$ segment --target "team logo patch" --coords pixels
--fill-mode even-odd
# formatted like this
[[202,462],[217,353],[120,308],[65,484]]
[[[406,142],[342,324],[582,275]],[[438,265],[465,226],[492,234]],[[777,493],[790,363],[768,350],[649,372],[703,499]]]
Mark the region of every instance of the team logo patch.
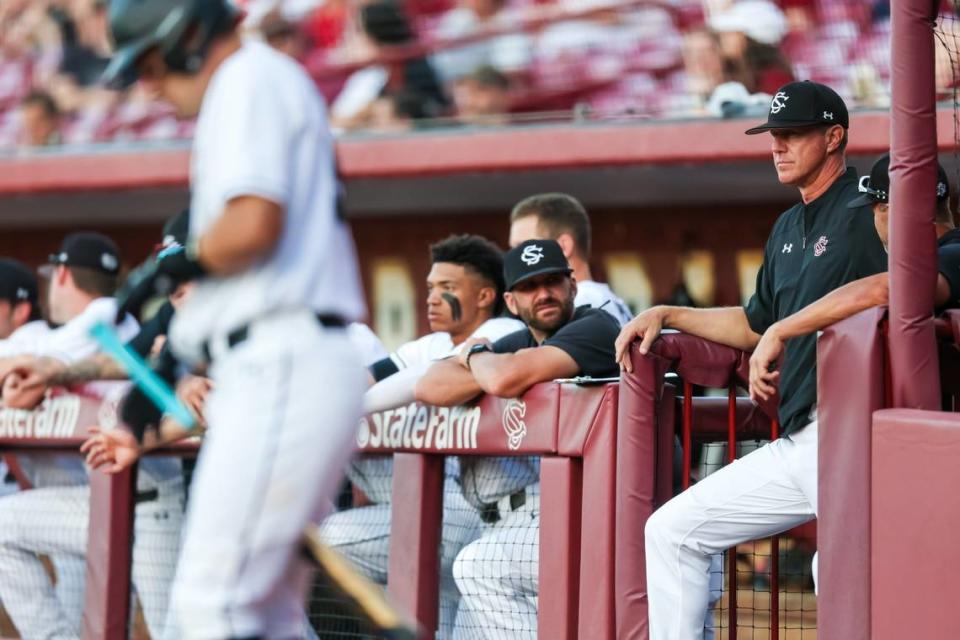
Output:
[[828,240],[826,236],[821,236],[815,244],[814,247],[814,254],[817,258],[824,253],[827,248]]
[[527,433],[527,428],[524,419],[526,411],[526,406],[525,402],[517,399],[511,399],[507,403],[504,409],[502,417],[502,425],[508,437],[508,447],[512,450],[518,450]]
[[108,253],[102,253],[100,261],[102,266],[105,270],[109,271],[113,271],[117,269],[119,265],[116,256]]
[[523,249],[521,256],[521,260],[530,267],[539,263],[543,257],[543,247],[536,245],[530,245]]
[[789,100],[789,96],[783,92],[777,92],[771,101],[770,114],[778,114],[781,110],[785,108],[787,100]]
[[782,251],[783,254],[791,253],[792,251],[793,244],[791,243],[784,243]]

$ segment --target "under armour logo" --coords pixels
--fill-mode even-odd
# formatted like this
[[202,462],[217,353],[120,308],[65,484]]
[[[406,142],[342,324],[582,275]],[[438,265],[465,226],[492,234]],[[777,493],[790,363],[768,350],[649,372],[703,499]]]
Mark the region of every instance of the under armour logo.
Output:
[[815,244],[814,247],[814,254],[817,258],[826,251],[828,240],[826,236],[821,236]]
[[783,246],[782,253],[786,254],[787,253],[791,253],[792,251],[793,244],[791,243],[785,243]]
[[937,187],[937,198],[943,198],[947,193],[947,185],[943,182],[938,182]]
[[521,255],[521,260],[529,266],[532,266],[538,264],[544,256],[542,247],[537,245],[530,245],[525,247]]
[[785,104],[789,97],[783,92],[777,92],[773,98],[771,102],[770,113],[775,114],[779,113],[786,106]]
[[824,111],[823,114],[823,119],[833,121],[834,117],[834,116],[832,112]]
[[16,291],[16,298],[19,300],[25,300],[29,298],[29,293],[27,289],[22,287],[18,287]]

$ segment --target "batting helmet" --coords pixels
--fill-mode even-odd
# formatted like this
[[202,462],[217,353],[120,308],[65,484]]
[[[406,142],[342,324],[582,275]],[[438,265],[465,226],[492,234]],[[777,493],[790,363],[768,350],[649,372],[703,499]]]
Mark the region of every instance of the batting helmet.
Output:
[[227,0],[110,0],[109,21],[116,52],[104,74],[104,80],[111,85],[128,84],[136,80],[135,62],[152,48],[160,51],[168,68],[179,73],[195,73],[203,63],[210,45],[216,36],[233,28],[241,13]]

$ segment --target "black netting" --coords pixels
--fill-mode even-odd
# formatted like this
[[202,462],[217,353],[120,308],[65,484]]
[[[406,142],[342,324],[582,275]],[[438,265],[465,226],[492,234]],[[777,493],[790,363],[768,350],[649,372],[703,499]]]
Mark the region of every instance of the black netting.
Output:
[[[539,506],[538,467],[536,459],[447,458],[440,554],[440,593],[438,638],[452,638],[456,626],[461,637],[508,629],[535,635]],[[361,458],[350,467],[349,475],[359,497],[370,504],[343,509],[327,517],[320,533],[325,542],[352,562],[364,575],[382,586],[387,582],[392,464],[389,458]],[[318,633],[340,634],[329,637],[363,637],[363,632],[322,586],[315,587],[310,602],[310,623]]]
[[[83,608],[89,491],[85,486],[48,487],[14,492],[0,498],[0,583],[0,598],[5,610],[0,622],[5,637],[76,637],[79,631]],[[21,464],[34,477],[43,476],[45,471],[54,470],[57,466],[52,458],[42,459],[38,457],[32,460],[21,459]]]
[[[731,553],[735,555],[736,591],[735,596],[737,639],[770,639],[773,614],[778,618],[778,638],[796,640],[814,640],[817,634],[816,605],[812,572],[812,565],[816,542],[814,524],[802,525],[775,538],[745,542],[721,555],[712,556],[710,594],[711,611],[707,614],[705,640],[722,640],[730,637],[732,603],[730,583]],[[699,464],[692,465],[694,479],[703,479],[728,463],[728,448],[726,443],[706,443],[694,451],[694,463],[699,459]],[[739,458],[765,445],[770,441],[753,440],[738,442],[736,454]],[[772,585],[776,578],[778,607],[775,615],[771,609]]]

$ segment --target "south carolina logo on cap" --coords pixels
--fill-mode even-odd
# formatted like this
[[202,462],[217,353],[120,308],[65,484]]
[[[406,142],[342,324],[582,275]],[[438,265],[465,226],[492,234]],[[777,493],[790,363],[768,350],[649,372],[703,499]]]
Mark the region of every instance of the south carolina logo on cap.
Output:
[[771,102],[770,113],[777,114],[786,107],[786,103],[789,99],[789,95],[781,91],[776,93]]
[[543,247],[536,245],[531,245],[526,247],[525,247],[521,255],[521,260],[529,266],[537,265],[543,257]]

